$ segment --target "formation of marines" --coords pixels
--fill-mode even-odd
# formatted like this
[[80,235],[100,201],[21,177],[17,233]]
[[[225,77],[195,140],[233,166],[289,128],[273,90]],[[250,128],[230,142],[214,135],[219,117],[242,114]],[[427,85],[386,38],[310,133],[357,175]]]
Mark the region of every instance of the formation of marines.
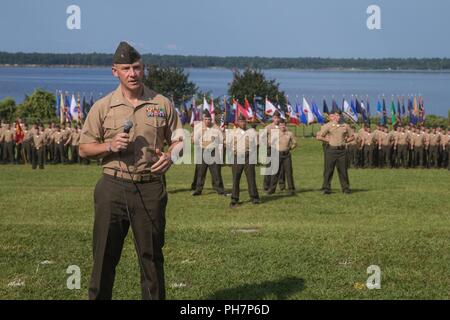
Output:
[[[260,204],[260,198],[256,182],[256,161],[252,160],[252,149],[255,153],[256,148],[252,148],[251,144],[255,142],[257,149],[259,145],[257,139],[250,141],[251,137],[258,137],[254,126],[249,126],[245,117],[241,114],[237,120],[236,126],[231,131],[230,135],[225,138],[230,139],[229,143],[233,159],[231,167],[232,171],[232,187],[230,207],[235,208],[239,205],[240,193],[240,180],[244,173],[246,177],[250,201],[254,204]],[[266,127],[267,131],[267,140],[272,141],[272,130],[278,129],[278,142],[275,146],[279,155],[278,165],[272,173],[265,175],[263,188],[266,194],[271,194],[275,193],[278,183],[284,187],[286,181],[288,187],[287,191],[288,195],[295,195],[295,189],[292,166],[291,151],[296,148],[297,142],[294,134],[287,129],[286,121],[280,118],[280,112],[275,112],[272,119],[272,123]],[[196,165],[193,182],[191,186],[193,196],[201,196],[208,167],[211,174],[213,188],[218,194],[228,196],[225,192],[221,171],[223,154],[208,163],[203,157]],[[192,136],[192,142],[201,147],[201,156],[209,149],[214,158],[214,149],[217,145],[225,145],[223,134],[226,128],[220,128],[211,121],[211,114],[205,110],[199,131],[194,129]],[[276,150],[271,150],[270,143],[267,152],[268,156]]]
[[72,163],[85,164],[89,164],[89,160],[79,157],[79,144],[81,129],[79,125],[65,124],[57,124],[50,122],[46,127],[41,123],[35,123],[30,126],[19,119],[14,123],[8,123],[4,120],[0,120],[0,162],[4,164],[31,164],[34,169],[38,167],[43,170],[45,164],[67,164]]
[[354,140],[347,145],[348,157],[348,166],[356,168],[450,168],[449,155],[450,130],[439,127],[428,128],[423,126],[415,127],[411,125],[405,126],[394,126],[391,131],[385,126],[378,125],[374,131],[369,126],[363,126],[360,130],[353,133]]

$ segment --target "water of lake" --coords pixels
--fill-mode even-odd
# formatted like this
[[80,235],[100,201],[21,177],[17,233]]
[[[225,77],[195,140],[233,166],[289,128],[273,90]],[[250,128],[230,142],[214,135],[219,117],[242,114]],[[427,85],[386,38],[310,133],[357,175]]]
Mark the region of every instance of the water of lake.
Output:
[[[339,104],[343,95],[349,98],[352,94],[365,97],[368,95],[373,111],[379,96],[384,94],[389,100],[392,95],[423,95],[427,114],[446,116],[450,107],[450,73],[430,72],[343,72],[321,71],[279,70],[265,70],[266,77],[275,80],[280,83],[280,87],[293,101],[297,95],[316,99],[320,104],[325,95],[330,107],[332,95],[336,96]],[[118,83],[116,79],[112,76],[110,68],[48,68],[44,67],[34,68],[25,67],[20,68],[1,67],[0,72],[0,100],[8,96],[14,98],[18,104],[23,101],[25,94],[31,94],[37,87],[53,92],[57,90],[93,94],[97,98],[115,89]],[[215,97],[221,96],[227,93],[228,85],[232,80],[232,71],[224,69],[185,69],[189,74],[190,80],[197,84],[202,91],[211,91]]]

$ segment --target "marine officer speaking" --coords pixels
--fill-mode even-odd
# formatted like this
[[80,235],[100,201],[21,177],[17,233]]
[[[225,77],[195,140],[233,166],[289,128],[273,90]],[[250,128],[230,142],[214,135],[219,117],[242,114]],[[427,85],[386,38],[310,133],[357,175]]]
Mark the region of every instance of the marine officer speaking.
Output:
[[[122,247],[130,225],[134,236],[141,276],[142,299],[165,299],[165,290],[162,248],[164,244],[165,222],[165,211],[167,203],[167,194],[162,181],[162,175],[171,167],[171,152],[177,143],[181,142],[181,130],[181,124],[174,106],[167,98],[143,86],[144,67],[139,53],[126,42],[120,42],[113,59],[112,74],[121,81],[118,88],[94,104],[88,115],[81,133],[79,151],[82,158],[102,159],[103,175],[97,183],[94,193],[95,213],[93,236],[93,266],[89,290],[89,299],[111,299],[116,269],[121,255]],[[170,146],[167,153],[162,152],[164,142]]]

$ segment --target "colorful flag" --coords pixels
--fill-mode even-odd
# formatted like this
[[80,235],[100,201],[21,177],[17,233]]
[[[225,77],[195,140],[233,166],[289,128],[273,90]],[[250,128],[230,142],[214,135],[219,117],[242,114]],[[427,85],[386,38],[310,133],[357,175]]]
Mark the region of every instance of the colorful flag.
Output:
[[215,123],[215,109],[213,97],[211,95],[210,100],[211,101],[210,104],[209,111],[211,115],[212,123]]
[[77,99],[77,110],[78,118],[78,122],[80,125],[82,121],[82,117],[81,102],[80,95],[78,92]]
[[382,105],[383,103],[382,109],[382,113],[380,119],[380,124],[384,126],[385,125],[387,124],[387,113],[385,99],[383,96]]
[[86,119],[88,111],[88,103],[86,102],[86,98],[84,93],[83,92],[82,106],[82,110],[83,118]]
[[382,114],[382,106],[380,101],[378,98],[377,107],[377,112],[378,114]]
[[237,116],[238,118],[241,113],[249,122],[251,119],[250,113],[246,110],[248,109],[243,106],[237,101]]
[[369,98],[367,95],[366,100],[367,115],[370,123],[371,112],[370,107]]
[[406,115],[405,104],[405,100],[403,95],[402,98],[402,115],[403,117]]
[[395,110],[395,104],[393,98],[391,98],[391,115],[392,125],[394,125],[398,122],[397,121]]
[[338,105],[335,99],[333,97],[332,104],[332,113],[335,113],[337,111],[341,111],[341,110]]
[[255,113],[256,118],[261,122],[264,122],[264,107],[262,106],[257,102],[256,98],[254,98],[253,106]]
[[24,137],[24,132],[22,127],[18,120],[17,120],[15,124],[15,141],[18,145],[19,144],[23,143]]
[[235,112],[229,104],[228,101],[225,100],[225,105],[224,110],[225,108],[225,121],[227,124],[230,123],[234,123],[235,119]]
[[244,107],[249,117],[248,119],[251,121],[255,120],[254,119],[254,114],[251,106],[247,98],[245,96]]
[[289,123],[296,124],[294,125],[299,125],[300,122],[298,116],[296,112],[296,110],[294,110],[288,101],[287,107],[289,116]]
[[329,111],[325,97],[323,100],[323,113],[326,115],[330,114],[329,113]]
[[314,100],[312,102],[312,111],[317,120],[318,123],[323,124],[324,124],[325,120],[319,109]]
[[356,113],[354,112],[352,107],[348,104],[347,100],[344,97],[343,102],[343,112],[345,116],[351,120],[356,123],[358,121],[358,117]]
[[314,115],[310,106],[308,102],[304,96],[303,98],[303,110],[306,116],[307,120],[307,124],[310,124],[314,122],[315,120]]
[[420,95],[419,97],[419,122],[422,123],[425,121],[425,112],[424,101],[422,97]]
[[355,102],[353,96],[351,97],[350,106],[354,114],[358,115],[358,112],[356,108]]
[[296,104],[296,110],[299,115],[299,118],[300,122],[304,124],[308,124],[308,120],[304,112],[302,107],[297,103]]
[[266,99],[265,106],[265,114],[269,116],[272,116],[273,114],[277,109],[270,101],[267,97]]
[[57,90],[56,95],[56,117],[59,118],[60,118],[61,114],[61,98]]
[[366,106],[364,104],[363,100],[361,100],[360,105],[361,112],[362,118],[364,123],[367,123],[368,122],[368,118]]
[[70,111],[71,106],[68,95],[65,95],[65,104],[64,106],[66,119],[65,120],[66,122],[70,122],[72,121],[72,117],[71,110]]
[[62,91],[60,93],[60,124],[63,124],[65,120],[65,102]]

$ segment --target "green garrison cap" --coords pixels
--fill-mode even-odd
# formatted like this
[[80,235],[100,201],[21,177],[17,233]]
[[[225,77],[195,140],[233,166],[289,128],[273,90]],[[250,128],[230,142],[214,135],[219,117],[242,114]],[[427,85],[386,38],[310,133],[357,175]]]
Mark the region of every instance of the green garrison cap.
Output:
[[131,64],[137,61],[141,58],[141,56],[138,51],[126,42],[120,42],[119,46],[117,48],[113,58],[113,63],[116,64]]

